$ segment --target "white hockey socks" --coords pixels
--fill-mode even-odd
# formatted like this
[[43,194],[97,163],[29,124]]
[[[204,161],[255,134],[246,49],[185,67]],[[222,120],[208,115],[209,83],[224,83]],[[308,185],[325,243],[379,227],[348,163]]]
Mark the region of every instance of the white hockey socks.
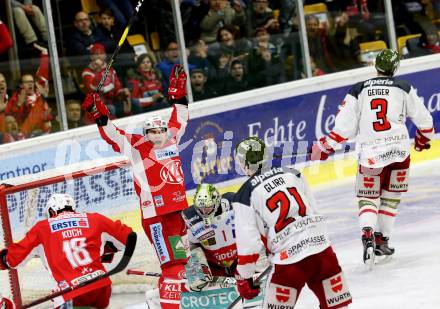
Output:
[[393,192],[382,190],[378,215],[378,227],[377,231],[382,233],[383,237],[389,237],[393,228],[394,224],[398,211],[398,206],[401,200],[401,192]]
[[380,200],[379,198],[367,198],[363,197],[359,199],[358,203],[359,207],[359,222],[361,230],[366,227],[370,227],[374,230],[376,226],[377,223]]

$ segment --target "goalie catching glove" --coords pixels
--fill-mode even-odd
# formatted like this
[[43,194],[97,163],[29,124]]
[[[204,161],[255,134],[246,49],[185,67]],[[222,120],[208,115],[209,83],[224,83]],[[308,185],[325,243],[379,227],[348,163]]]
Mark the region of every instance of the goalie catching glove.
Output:
[[191,256],[188,262],[185,266],[186,274],[189,286],[192,291],[199,292],[205,287],[212,281],[213,277],[204,253],[202,248],[198,247],[191,250]]
[[95,92],[91,92],[87,94],[85,99],[82,105],[83,110],[88,111],[98,126],[105,126],[107,123],[109,115],[109,112],[106,106],[103,102],[99,94]]
[[430,145],[429,143],[434,133],[434,129],[432,128],[427,130],[423,130],[417,129],[415,139],[415,144],[414,146],[415,150],[419,152],[425,150],[430,149]]

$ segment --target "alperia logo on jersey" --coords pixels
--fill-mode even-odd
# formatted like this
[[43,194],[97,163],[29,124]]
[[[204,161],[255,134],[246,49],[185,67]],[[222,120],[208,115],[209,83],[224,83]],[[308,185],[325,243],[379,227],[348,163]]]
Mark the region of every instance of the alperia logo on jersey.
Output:
[[56,221],[49,222],[50,226],[51,232],[56,232],[67,229],[76,228],[89,228],[88,218],[67,218],[69,219],[54,220]]
[[177,160],[174,160],[167,162],[162,168],[160,172],[161,179],[165,182],[171,184],[178,184],[183,183],[184,179],[183,173],[181,165],[181,162]]

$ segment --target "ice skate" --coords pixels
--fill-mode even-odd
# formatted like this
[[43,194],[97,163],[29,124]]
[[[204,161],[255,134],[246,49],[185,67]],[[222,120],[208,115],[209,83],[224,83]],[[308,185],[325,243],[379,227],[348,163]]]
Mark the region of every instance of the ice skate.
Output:
[[373,233],[373,229],[369,227],[365,227],[362,231],[363,231],[362,240],[364,250],[363,253],[363,260],[370,270],[371,270],[374,264],[375,256],[375,241]]
[[378,256],[389,256],[394,254],[395,250],[388,245],[389,237],[384,237],[381,232],[376,232],[374,233],[375,241],[375,255]]
[[378,264],[382,264],[390,260],[395,251],[394,248],[389,247],[388,243],[389,239],[389,237],[384,237],[381,232],[376,232],[374,233],[375,241],[375,257],[376,255],[375,263]]

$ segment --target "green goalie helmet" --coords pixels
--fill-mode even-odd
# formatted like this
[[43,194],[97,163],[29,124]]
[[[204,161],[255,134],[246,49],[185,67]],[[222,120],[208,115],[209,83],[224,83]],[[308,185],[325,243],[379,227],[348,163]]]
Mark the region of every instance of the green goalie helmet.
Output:
[[264,163],[265,159],[265,155],[264,154],[266,146],[263,140],[262,140],[257,137],[248,137],[239,143],[236,147],[236,158],[242,166],[249,167],[252,165],[256,165],[260,166]]
[[210,184],[201,184],[198,185],[194,199],[194,206],[197,212],[204,220],[206,224],[210,224],[212,219],[221,203],[221,197],[219,192],[214,185]]
[[388,76],[393,76],[397,70],[399,66],[400,62],[400,56],[398,52],[394,50],[388,49],[384,49],[376,56],[375,65],[376,70],[381,73]]

